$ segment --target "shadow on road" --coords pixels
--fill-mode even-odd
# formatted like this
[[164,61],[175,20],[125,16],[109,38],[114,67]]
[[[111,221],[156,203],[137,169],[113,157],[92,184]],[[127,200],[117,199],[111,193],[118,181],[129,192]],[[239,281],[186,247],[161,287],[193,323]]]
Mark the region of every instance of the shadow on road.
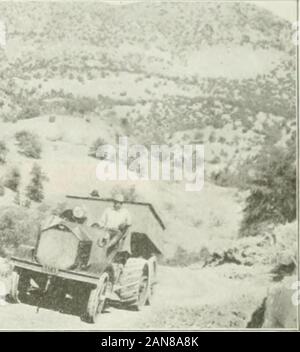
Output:
[[[73,298],[63,295],[58,292],[54,292],[50,293],[44,295],[37,291],[34,291],[21,297],[20,298],[20,303],[36,307],[37,314],[40,309],[45,309],[55,311],[63,314],[75,316],[82,318],[85,315],[88,298],[88,294],[83,294],[78,298]],[[103,314],[110,314],[109,306],[120,310],[135,311],[136,309],[130,307],[119,302],[112,301],[114,302],[109,302],[102,313]],[[7,302],[13,304],[14,302],[7,296]]]

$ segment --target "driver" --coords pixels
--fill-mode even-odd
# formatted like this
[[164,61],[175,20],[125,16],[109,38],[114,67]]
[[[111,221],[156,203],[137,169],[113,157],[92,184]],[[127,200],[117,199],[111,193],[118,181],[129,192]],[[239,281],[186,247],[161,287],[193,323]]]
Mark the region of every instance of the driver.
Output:
[[87,211],[85,207],[86,206],[76,206],[72,209],[67,209],[60,214],[60,218],[61,218],[67,221],[80,224],[84,224],[87,220]]
[[[107,235],[102,239],[102,244],[106,244],[107,240],[113,240],[112,242],[117,242],[125,233],[130,226],[131,226],[132,222],[131,216],[128,210],[123,206],[124,200],[124,196],[119,194],[114,197],[113,207],[109,207],[105,209],[98,223],[99,227],[107,230]],[[110,243],[109,245],[111,245],[115,243]]]

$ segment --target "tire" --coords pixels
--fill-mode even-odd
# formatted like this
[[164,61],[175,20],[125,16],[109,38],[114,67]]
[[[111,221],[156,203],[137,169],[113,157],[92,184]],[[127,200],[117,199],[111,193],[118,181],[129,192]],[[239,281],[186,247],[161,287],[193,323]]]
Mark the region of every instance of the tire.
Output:
[[18,289],[20,276],[18,272],[14,271],[12,273],[11,284],[11,288],[9,296],[13,304],[14,303],[20,303],[19,298],[19,293]]
[[148,298],[149,292],[149,268],[148,264],[146,260],[142,258],[129,258],[126,263],[122,275],[121,273],[120,284],[121,288],[120,289],[119,295],[122,302],[127,303],[130,308],[136,310],[141,310],[146,303]]
[[106,300],[106,293],[109,281],[109,277],[107,273],[104,273],[100,278],[97,287],[91,290],[89,296],[86,311],[82,319],[83,320],[89,323],[96,323],[100,315],[103,311],[105,306]]
[[139,290],[138,297],[137,301],[133,304],[132,303],[131,307],[138,311],[142,309],[146,304],[148,299],[149,293],[149,277],[147,272],[143,272],[143,273],[140,279]]
[[155,286],[157,282],[157,258],[154,256],[148,260],[149,272],[149,288],[148,295],[146,303],[146,305],[151,305],[153,296],[155,291]]
[[10,297],[13,303],[19,303],[25,301],[26,296],[30,283],[30,281],[27,275],[26,276],[26,271],[22,270],[20,272],[14,271],[13,271],[12,275],[11,286]]

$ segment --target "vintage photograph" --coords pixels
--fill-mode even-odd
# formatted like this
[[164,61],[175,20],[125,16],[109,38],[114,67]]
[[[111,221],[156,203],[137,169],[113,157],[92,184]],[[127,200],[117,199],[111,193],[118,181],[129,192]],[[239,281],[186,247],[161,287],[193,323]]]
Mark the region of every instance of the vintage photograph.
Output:
[[91,1],[24,1],[0,1],[0,330],[118,330],[167,330],[298,329],[299,290],[298,267],[297,88],[299,31],[298,0],[238,1],[107,0]]

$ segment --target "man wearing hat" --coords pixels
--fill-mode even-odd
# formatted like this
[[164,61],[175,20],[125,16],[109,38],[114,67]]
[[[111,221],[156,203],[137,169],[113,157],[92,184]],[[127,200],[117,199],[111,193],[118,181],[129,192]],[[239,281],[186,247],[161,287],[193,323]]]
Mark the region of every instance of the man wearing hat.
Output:
[[115,244],[131,225],[132,223],[131,215],[127,209],[123,207],[124,199],[123,195],[118,194],[114,198],[113,207],[106,208],[103,213],[101,218],[98,224],[100,228],[103,228],[107,230],[108,234],[104,239],[103,244],[107,242],[109,238],[112,240],[109,244],[109,246]]

